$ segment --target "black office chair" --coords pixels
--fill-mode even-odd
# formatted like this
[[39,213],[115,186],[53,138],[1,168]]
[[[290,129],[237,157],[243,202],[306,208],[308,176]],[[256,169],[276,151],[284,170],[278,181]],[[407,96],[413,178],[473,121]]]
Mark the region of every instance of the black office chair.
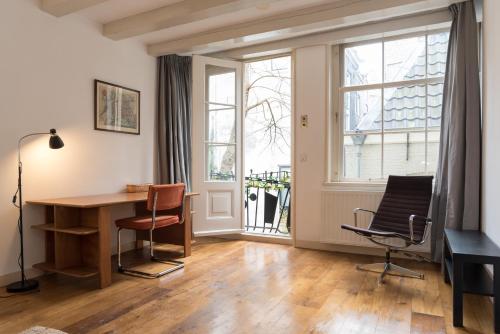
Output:
[[[431,219],[427,218],[432,195],[432,176],[389,176],[385,192],[381,202],[376,212],[359,208],[353,209],[355,226],[342,224],[341,228],[351,231],[366,238],[375,244],[384,246],[386,250],[386,258],[384,263],[378,263],[356,266],[360,270],[372,271],[381,273],[378,281],[383,284],[383,279],[386,274],[418,278],[423,279],[425,275],[396,265],[391,262],[391,253],[395,253],[414,245],[424,244],[432,224]],[[367,228],[361,228],[357,226],[357,216],[358,212],[372,213],[372,220]],[[427,260],[420,255],[406,251],[402,254]]]

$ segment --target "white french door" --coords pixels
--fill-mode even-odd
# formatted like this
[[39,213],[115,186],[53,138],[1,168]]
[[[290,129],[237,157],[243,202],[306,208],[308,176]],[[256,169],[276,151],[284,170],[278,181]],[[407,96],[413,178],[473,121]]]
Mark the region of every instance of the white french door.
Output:
[[242,64],[238,62],[218,59],[201,56],[193,56],[192,129],[192,178],[193,190],[200,193],[200,197],[194,204],[195,213],[193,223],[193,232],[197,236],[237,233],[243,232],[242,210],[242,187],[243,183],[242,162]]

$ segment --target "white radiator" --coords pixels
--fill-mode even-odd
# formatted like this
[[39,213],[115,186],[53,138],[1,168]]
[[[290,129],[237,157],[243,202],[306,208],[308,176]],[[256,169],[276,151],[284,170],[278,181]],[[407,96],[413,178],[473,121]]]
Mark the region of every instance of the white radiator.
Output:
[[[349,224],[354,225],[354,220],[353,209],[357,207],[376,211],[384,192],[366,191],[323,190],[321,198],[321,204],[322,210],[321,221],[322,229],[320,242],[346,245],[376,247],[378,247],[365,238],[346,230],[341,229],[341,224]],[[360,212],[358,215],[358,227],[368,227],[371,216],[369,213],[364,213]],[[427,242],[423,245],[413,248],[415,250],[429,252],[429,243]]]

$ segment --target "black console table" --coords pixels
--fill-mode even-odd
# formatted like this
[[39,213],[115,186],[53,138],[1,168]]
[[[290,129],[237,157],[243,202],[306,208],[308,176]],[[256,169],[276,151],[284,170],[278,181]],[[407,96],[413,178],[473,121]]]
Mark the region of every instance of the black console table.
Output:
[[[478,231],[461,231],[449,229],[445,229],[444,236],[443,252],[444,258],[444,277],[446,282],[452,284],[453,294],[453,326],[463,326],[463,293],[470,293],[494,297],[494,327],[496,333],[500,333],[500,297],[500,277],[500,248],[493,243],[486,235]],[[484,263],[493,265],[493,279],[489,274],[484,267]]]

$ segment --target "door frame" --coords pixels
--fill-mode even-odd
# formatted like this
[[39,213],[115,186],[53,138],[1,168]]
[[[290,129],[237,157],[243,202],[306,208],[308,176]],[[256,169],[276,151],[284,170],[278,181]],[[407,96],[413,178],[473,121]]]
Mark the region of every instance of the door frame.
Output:
[[[296,156],[295,151],[295,137],[296,125],[295,104],[296,93],[295,92],[295,63],[296,55],[295,48],[289,52],[286,52],[263,56],[242,59],[240,60],[236,59],[235,61],[240,61],[244,65],[248,63],[287,56],[290,56],[291,68],[291,122],[290,126],[291,132],[290,141],[292,146],[290,152],[290,165],[291,175],[290,182],[291,190],[290,203],[292,203],[292,209],[290,213],[290,237],[279,235],[269,235],[253,233],[249,233],[244,230],[240,235],[240,239],[245,240],[284,244],[291,244],[285,240],[291,240],[292,247],[296,247],[296,230],[295,217],[296,204],[295,200],[296,196],[295,185]],[[242,170],[245,171],[245,146],[246,142],[244,134],[245,134],[245,119],[243,116],[241,120],[242,136]],[[243,66],[242,85],[242,98],[244,98],[244,86],[246,78],[245,73],[245,69]],[[245,217],[244,197],[242,195],[242,204],[241,208],[242,222],[244,221]],[[244,190],[244,177],[242,183],[242,190]]]
[[[243,107],[242,103],[243,83],[243,65],[241,61],[235,60],[230,60],[200,55],[193,56],[201,60],[201,63],[196,62],[196,64],[205,64],[213,62],[221,64],[214,64],[218,66],[232,68],[231,64],[226,64],[230,62],[239,64],[240,67],[235,69],[237,74],[240,70],[240,75],[236,74],[235,83],[237,90],[240,89],[239,102],[238,99],[238,94],[236,94],[236,115],[235,122],[239,126],[240,132],[236,127],[236,139],[235,143],[236,159],[236,178],[235,183],[240,190],[239,199],[235,198],[233,204],[237,203],[241,207],[234,209],[234,215],[239,215],[240,219],[239,224],[239,228],[234,228],[193,232],[195,237],[210,236],[216,236],[228,234],[241,234],[244,230],[242,215],[242,207],[244,178],[243,171],[243,132],[242,125],[243,119],[242,115]],[[206,121],[205,98],[203,101],[203,107],[201,107],[201,101],[195,101],[194,96],[195,89],[198,95],[201,88],[200,84],[196,86],[193,80],[192,87],[193,94],[192,101],[192,106],[193,110],[191,119],[192,125],[191,139],[193,150],[193,159],[199,159],[203,161],[202,173],[200,173],[201,179],[197,180],[193,177],[193,184],[197,183],[204,184],[208,182],[206,178],[206,133],[207,119]],[[203,109],[203,116],[202,126],[203,130],[201,130],[198,117],[194,114],[199,110]],[[200,190],[201,195],[199,201],[207,201],[205,187]],[[203,95],[205,97],[206,91],[206,74],[203,68]],[[192,69],[194,78],[195,73],[202,70],[195,65],[195,61],[193,61]],[[202,147],[198,147],[200,143],[199,132],[203,131],[203,143]],[[205,220],[209,212],[200,212],[203,210],[196,210],[205,217],[201,218]],[[201,204],[201,208],[206,208],[207,203],[202,204],[198,202],[197,209]],[[191,166],[194,175],[195,166]],[[226,183],[225,181],[220,181],[220,185]],[[239,111],[239,125],[237,112]],[[195,129],[199,130],[195,135]],[[196,152],[198,157],[194,158]]]

